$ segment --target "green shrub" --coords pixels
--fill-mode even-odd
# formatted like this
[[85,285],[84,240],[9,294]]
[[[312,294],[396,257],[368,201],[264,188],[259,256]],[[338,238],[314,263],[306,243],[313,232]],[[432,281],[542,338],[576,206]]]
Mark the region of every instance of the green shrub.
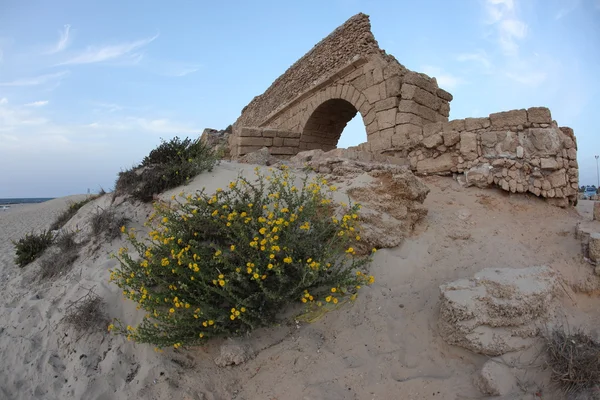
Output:
[[185,184],[189,180],[205,170],[211,171],[217,161],[217,155],[207,146],[199,140],[193,141],[188,138],[181,140],[176,137],[167,142],[163,141],[156,149],[151,151],[149,155],[145,157],[140,165],[129,170],[120,172],[116,183],[115,194],[128,194],[141,201],[148,202],[152,200],[154,195],[161,193],[165,190]]
[[240,177],[227,188],[209,196],[203,191],[182,200],[175,199],[174,205],[155,204],[156,211],[149,222],[155,229],[151,231],[149,241],[139,241],[131,231],[128,240],[135,252],[131,254],[127,248],[119,249],[120,266],[111,272],[111,279],[122,289],[125,297],[135,301],[148,313],[137,328],[123,326],[118,320],[110,327],[136,341],[155,344],[160,347],[168,345],[197,344],[211,337],[241,334],[259,327],[273,324],[286,307],[294,303],[304,303],[311,307],[332,306],[347,296],[353,300],[361,285],[372,283],[374,278],[365,274],[371,256],[358,256],[353,248],[360,239],[357,226],[359,205],[343,205],[346,214],[340,215],[332,201],[333,186],[328,188],[325,181],[318,177],[310,183],[307,176],[298,188],[293,185],[294,177],[287,172],[274,172],[272,176],[263,176],[257,171],[256,183]]
[[74,202],[70,203],[66,210],[63,211],[52,224],[50,227],[50,231],[61,229],[78,211],[80,209],[85,205],[99,197],[100,196],[90,196],[85,199],[78,202]]
[[38,234],[32,232],[27,234],[16,242],[12,242],[15,247],[16,253],[15,263],[22,268],[39,257],[53,242],[53,236],[51,231],[43,231]]

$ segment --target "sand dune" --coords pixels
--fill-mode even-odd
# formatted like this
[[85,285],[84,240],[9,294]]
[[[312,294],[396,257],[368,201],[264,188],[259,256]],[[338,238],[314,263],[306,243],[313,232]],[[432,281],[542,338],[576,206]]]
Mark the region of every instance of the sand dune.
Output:
[[[0,214],[0,289],[4,297],[0,307],[0,398],[5,399],[344,399],[476,399],[484,397],[473,384],[473,376],[488,358],[445,344],[436,332],[440,283],[469,276],[486,267],[525,267],[544,264],[558,271],[568,282],[564,299],[564,319],[571,324],[597,330],[600,326],[598,299],[581,292],[599,294],[600,284],[589,266],[581,261],[580,246],[572,234],[577,221],[583,218],[576,210],[555,208],[533,197],[507,195],[498,191],[462,187],[449,178],[433,177],[424,179],[431,192],[424,203],[430,212],[412,236],[397,248],[380,250],[370,269],[378,281],[363,291],[354,304],[347,304],[312,324],[296,323],[258,331],[245,340],[254,350],[257,357],[237,367],[218,368],[214,362],[221,340],[199,348],[166,349],[164,353],[154,353],[152,346],[135,344],[103,330],[80,334],[61,320],[71,305],[91,290],[103,299],[107,316],[134,322],[142,316],[132,302],[123,300],[118,288],[108,282],[109,271],[117,262],[107,256],[125,242],[104,243],[97,239],[86,245],[71,272],[52,281],[39,281],[37,261],[20,270],[13,261],[14,251],[11,242],[33,229],[46,228],[70,200],[80,200],[82,195],[17,207]],[[212,172],[197,176],[191,184],[162,194],[164,200],[184,189],[187,193],[205,187],[210,192],[234,179],[240,171],[249,176],[254,166],[224,162]],[[523,368],[524,392],[520,398],[534,398],[539,391],[545,399],[559,398],[548,385],[548,372]],[[89,231],[88,217],[99,208],[111,207],[111,195],[106,195],[84,206],[65,228],[81,230],[81,237]],[[117,200],[112,206],[118,212],[133,218],[132,225],[140,230],[152,207]]]

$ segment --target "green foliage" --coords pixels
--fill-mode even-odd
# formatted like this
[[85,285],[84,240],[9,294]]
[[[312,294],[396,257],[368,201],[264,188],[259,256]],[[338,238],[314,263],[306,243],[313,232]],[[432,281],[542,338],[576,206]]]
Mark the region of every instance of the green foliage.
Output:
[[185,184],[189,180],[205,170],[211,171],[217,161],[217,155],[207,146],[198,139],[194,141],[188,138],[181,140],[176,137],[167,142],[163,140],[160,145],[149,153],[138,166],[120,173],[116,183],[115,194],[126,193],[143,202],[148,202],[152,200],[154,195],[171,188]]
[[15,247],[16,253],[15,263],[22,268],[36,259],[52,244],[54,238],[51,231],[43,231],[38,234],[32,232],[27,234],[16,242],[12,242]]
[[309,308],[330,307],[347,297],[353,300],[361,285],[373,283],[374,278],[365,274],[371,256],[358,256],[353,248],[360,239],[357,226],[359,205],[341,205],[345,213],[332,203],[333,186],[329,187],[324,179],[316,178],[310,182],[306,176],[298,188],[294,186],[295,178],[286,171],[275,171],[272,176],[264,176],[257,171],[256,181],[239,178],[225,190],[218,189],[213,196],[202,191],[174,201],[173,205],[155,204],[156,211],[148,223],[154,226],[149,241],[138,240],[133,232],[129,233],[132,255],[126,247],[119,250],[120,266],[111,272],[111,279],[122,289],[125,297],[137,302],[148,313],[138,327],[123,327],[120,321],[110,327],[136,341],[163,346],[194,345],[212,337],[241,334],[259,327],[273,324],[287,307],[295,303],[305,303]]
[[60,229],[77,213],[80,208],[99,197],[100,196],[90,196],[85,199],[81,201],[77,202],[73,202],[69,205],[67,209],[62,212],[52,224],[50,227],[51,231]]

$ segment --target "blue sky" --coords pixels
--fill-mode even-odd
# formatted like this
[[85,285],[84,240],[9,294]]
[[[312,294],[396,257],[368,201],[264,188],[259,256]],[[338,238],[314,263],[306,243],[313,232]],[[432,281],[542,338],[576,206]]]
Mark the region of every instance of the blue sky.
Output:
[[[101,2],[1,0],[0,9],[0,197],[53,197],[113,187],[117,172],[138,162],[164,138],[199,135],[205,127],[224,128],[235,121],[243,107],[315,44],[351,16],[361,11],[371,16],[372,30],[381,47],[410,69],[435,76],[440,86],[453,94],[450,119],[484,116],[492,112],[535,106],[548,106],[559,125],[573,127],[578,139],[581,184],[596,184],[596,163],[593,155],[600,153],[600,130],[595,120],[600,97],[600,0],[528,0],[382,1],[368,0],[215,2],[201,1],[105,1]],[[361,121],[355,118],[343,133],[340,146],[355,145],[367,139]]]

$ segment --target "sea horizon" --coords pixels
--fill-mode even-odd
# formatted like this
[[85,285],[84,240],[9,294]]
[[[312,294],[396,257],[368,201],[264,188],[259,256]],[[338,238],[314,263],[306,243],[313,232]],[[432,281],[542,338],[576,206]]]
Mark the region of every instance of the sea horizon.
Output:
[[0,198],[0,205],[4,205],[25,204],[38,203],[42,203],[46,201],[54,199],[53,197],[42,197],[38,198]]

